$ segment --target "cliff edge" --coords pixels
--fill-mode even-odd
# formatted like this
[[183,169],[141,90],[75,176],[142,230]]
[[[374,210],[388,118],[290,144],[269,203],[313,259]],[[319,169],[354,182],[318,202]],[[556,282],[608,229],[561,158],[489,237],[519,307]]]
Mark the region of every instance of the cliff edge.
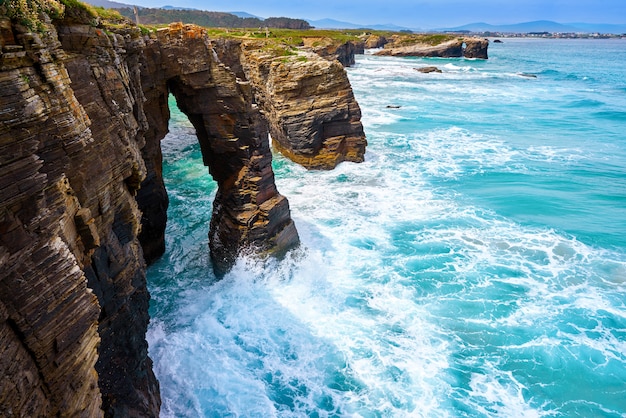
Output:
[[148,356],[145,335],[149,319],[145,259],[153,260],[162,252],[168,198],[161,177],[160,141],[167,132],[167,95],[172,93],[195,127],[206,166],[219,184],[210,227],[211,254],[218,274],[227,270],[241,251],[283,253],[299,243],[286,198],[279,194],[275,185],[266,123],[253,102],[251,86],[218,61],[204,30],[180,23],[148,36],[125,24],[105,25],[89,9],[77,8],[49,17],[40,10],[38,24],[29,26],[21,18],[0,17],[0,416],[158,416],[160,406],[159,387]]
[[289,159],[309,169],[332,169],[344,161],[363,162],[367,143],[361,120],[361,110],[355,98],[345,70],[341,62],[333,55],[329,57],[324,53],[312,52],[309,47],[295,48],[283,45],[273,46],[263,42],[248,40],[221,39],[214,42],[218,57],[252,86],[254,98],[268,124],[273,146]]

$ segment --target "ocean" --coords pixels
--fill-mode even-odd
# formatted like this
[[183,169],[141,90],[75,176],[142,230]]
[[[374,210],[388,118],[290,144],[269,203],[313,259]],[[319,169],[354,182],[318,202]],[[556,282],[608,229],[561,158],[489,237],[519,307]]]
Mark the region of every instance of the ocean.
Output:
[[[193,128],[171,101],[170,134],[163,140],[164,174],[170,200],[166,254],[148,270],[151,321],[148,334],[149,350],[162,391],[162,417],[626,417],[626,40],[519,39],[490,44],[488,60],[357,56],[356,66],[346,69],[363,114],[362,120],[369,143],[364,164],[342,163],[333,171],[308,171],[275,153],[273,162],[279,191],[288,198],[302,244],[282,260],[242,258],[224,280],[215,280],[208,252],[208,227],[216,186],[203,165]],[[421,74],[416,68],[435,65],[442,73]]]

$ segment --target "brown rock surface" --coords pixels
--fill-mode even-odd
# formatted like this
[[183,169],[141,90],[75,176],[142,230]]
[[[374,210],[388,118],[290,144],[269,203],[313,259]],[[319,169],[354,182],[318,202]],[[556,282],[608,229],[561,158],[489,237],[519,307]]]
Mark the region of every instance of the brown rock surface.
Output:
[[435,66],[424,66],[426,67],[415,68],[418,72],[425,73],[442,73],[442,70]]
[[488,59],[488,46],[489,42],[487,39],[479,38],[464,38],[465,47],[464,48],[464,57],[469,58]]
[[337,60],[345,67],[349,67],[355,64],[355,54],[363,54],[364,44],[351,41],[342,42],[326,37],[303,37],[303,46],[308,49],[314,52],[321,57],[331,60]]
[[144,336],[148,322],[145,272],[141,249],[135,237],[139,227],[139,213],[133,194],[145,170],[140,155],[141,143],[136,135],[139,125],[133,114],[134,99],[130,93],[131,80],[124,60],[130,45],[115,45],[105,33],[89,26],[58,27],[60,34],[50,24],[45,43],[38,34],[25,32],[18,26],[11,27],[16,42],[0,58],[0,103],[2,124],[0,130],[0,303],[2,354],[0,361],[1,388],[0,415],[35,416],[92,416],[129,414],[156,415],[159,407],[158,383],[152,374]]
[[[0,416],[158,416],[160,404],[158,386],[147,352],[148,296],[145,273],[144,249],[151,259],[161,252],[167,199],[162,180],[159,141],[167,131],[167,93],[172,91],[196,128],[206,164],[219,184],[210,230],[212,256],[219,271],[225,271],[244,248],[281,253],[299,242],[286,199],[276,192],[266,128],[252,102],[252,88],[215,60],[204,30],[191,26],[175,25],[149,38],[141,37],[137,28],[100,28],[73,21],[47,25],[45,38],[0,16],[0,245]],[[138,235],[143,226],[141,245]]]
[[219,187],[215,200],[209,235],[212,259],[218,273],[222,273],[229,269],[239,252],[245,248],[254,248],[258,251],[282,253],[296,245],[299,240],[290,214],[287,200],[279,194],[275,186],[266,127],[257,109],[252,106],[253,97],[249,83],[239,80],[232,71],[214,58],[214,52],[204,30],[194,25],[171,24],[168,28],[157,31],[156,38],[148,40],[145,67],[162,68],[161,79],[153,78],[154,86],[148,87],[148,82],[143,83],[150,92],[146,106],[155,109],[167,102],[167,88],[175,95],[179,107],[189,118],[196,130],[204,161]]
[[384,45],[388,42],[386,38],[383,36],[371,34],[363,38],[365,39],[364,43],[364,47],[369,49],[380,48],[384,47]]
[[418,39],[414,41],[410,38],[400,36],[385,45],[383,50],[376,52],[375,55],[388,56],[397,56],[406,57],[410,56],[421,57],[459,57],[487,59],[488,41],[481,38],[465,37],[457,38],[442,42],[435,45],[422,43]]

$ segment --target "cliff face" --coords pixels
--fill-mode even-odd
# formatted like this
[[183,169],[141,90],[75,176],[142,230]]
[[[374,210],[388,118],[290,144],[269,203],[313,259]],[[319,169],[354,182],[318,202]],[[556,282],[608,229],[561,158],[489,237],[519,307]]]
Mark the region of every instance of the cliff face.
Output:
[[0,189],[0,308],[2,323],[0,369],[2,380],[0,415],[42,416],[65,415],[100,416],[104,410],[113,415],[134,414],[155,415],[159,407],[158,385],[152,373],[144,336],[148,321],[148,298],[142,252],[136,237],[140,227],[140,215],[133,195],[146,171],[140,155],[142,118],[137,114],[138,84],[137,74],[127,65],[135,60],[138,44],[124,41],[121,36],[110,37],[90,26],[59,27],[58,38],[54,27],[48,24],[46,40],[4,20],[3,51],[0,61],[1,154]]
[[44,37],[0,16],[0,357],[0,416],[157,416],[160,404],[158,385],[147,354],[148,294],[146,286],[144,251],[152,259],[162,252],[167,199],[161,176],[160,140],[167,131],[167,93],[171,91],[196,128],[205,161],[219,185],[210,228],[211,250],[218,271],[225,271],[244,248],[282,252],[299,242],[286,199],[275,190],[266,128],[252,104],[251,88],[215,59],[205,33],[195,27],[176,25],[149,38],[140,36],[137,29],[114,29],[115,34],[101,28],[64,21],[46,25]]
[[[179,108],[186,114],[196,130],[204,161],[219,187],[214,205],[209,235],[212,259],[218,275],[229,269],[240,251],[245,248],[282,253],[296,245],[299,240],[290,214],[287,200],[277,191],[271,166],[271,153],[265,124],[253,102],[252,91],[249,83],[239,80],[231,70],[218,61],[204,30],[192,25],[174,24],[157,32],[156,37],[147,41],[143,67],[150,76],[143,83],[147,98],[146,107],[152,109],[150,117],[165,116],[168,90],[174,94]],[[147,148],[145,152],[149,167],[160,168],[160,153]],[[155,148],[165,131],[161,130],[147,140]],[[148,224],[155,224],[148,213],[143,211]],[[160,68],[159,74],[151,75],[148,68]],[[160,178],[158,174],[149,176],[147,181]],[[151,125],[166,126],[162,120]],[[159,188],[151,183],[147,190]],[[140,207],[145,206],[140,198]]]
[[[293,161],[312,169],[331,169],[343,161],[362,162],[367,144],[361,122],[360,108],[354,97],[346,72],[341,63],[335,59],[325,59],[314,53],[301,50],[278,56],[275,52],[266,50],[256,42],[246,41],[223,40],[215,43],[218,56],[253,86],[255,99],[267,120],[274,147]],[[232,59],[238,56],[238,61]]]

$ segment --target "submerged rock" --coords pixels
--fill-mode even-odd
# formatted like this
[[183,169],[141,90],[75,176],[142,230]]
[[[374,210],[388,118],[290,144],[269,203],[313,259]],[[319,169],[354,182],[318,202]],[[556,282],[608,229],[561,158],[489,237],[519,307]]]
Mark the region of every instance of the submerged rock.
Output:
[[422,73],[434,73],[432,72],[438,73],[442,73],[442,69],[441,71],[438,67],[432,66],[428,66],[424,67],[416,68],[416,70]]

